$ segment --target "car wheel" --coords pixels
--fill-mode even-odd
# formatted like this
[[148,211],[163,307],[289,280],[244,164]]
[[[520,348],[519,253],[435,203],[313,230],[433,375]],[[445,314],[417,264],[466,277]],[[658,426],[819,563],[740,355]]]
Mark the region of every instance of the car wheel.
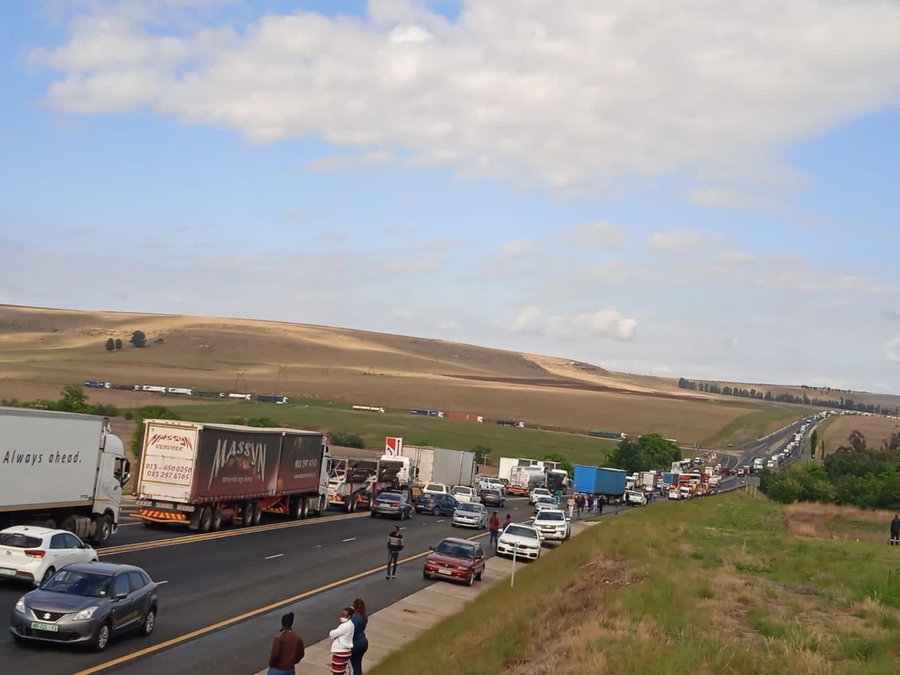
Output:
[[372,518],[376,518],[377,516],[376,512],[372,511],[370,514]]
[[51,566],[45,572],[41,580],[39,585],[42,585],[48,581],[52,577],[55,572],[55,568]]
[[108,623],[104,621],[98,628],[91,642],[91,647],[93,651],[98,652],[104,651],[108,645],[110,637],[110,627]]
[[436,507],[432,510],[432,514],[433,516],[437,516],[441,515],[440,509]]
[[428,573],[423,570],[423,579],[428,580],[432,579],[431,578],[431,577]]
[[475,574],[473,573],[467,577],[466,582],[466,586],[471,587],[474,585],[475,578]]
[[475,576],[475,580],[479,582],[483,581],[483,574],[484,570],[483,570],[476,575]]
[[140,628],[140,634],[145,637],[149,637],[155,627],[156,613],[156,608],[154,607],[149,610]]

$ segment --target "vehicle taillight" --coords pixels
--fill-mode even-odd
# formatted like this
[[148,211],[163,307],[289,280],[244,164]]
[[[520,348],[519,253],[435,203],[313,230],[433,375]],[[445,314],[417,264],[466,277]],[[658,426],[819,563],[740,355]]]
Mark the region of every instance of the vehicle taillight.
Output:
[[43,550],[38,549],[34,550],[25,550],[24,553],[28,556],[34,558],[43,558],[47,553]]

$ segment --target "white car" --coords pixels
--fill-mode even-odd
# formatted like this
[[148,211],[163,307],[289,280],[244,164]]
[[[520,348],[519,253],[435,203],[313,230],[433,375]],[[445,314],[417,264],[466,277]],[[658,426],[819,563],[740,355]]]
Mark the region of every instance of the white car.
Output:
[[530,560],[537,560],[541,554],[541,535],[534,526],[512,523],[499,536],[496,553],[499,555],[511,557],[515,554],[516,558],[524,558]]
[[37,586],[51,577],[56,571],[69,564],[74,563],[94,562],[98,560],[98,554],[93,548],[68,531],[28,526],[15,526],[0,531],[0,578],[24,580],[31,582]]
[[488,515],[487,510],[482,503],[461,503],[455,510],[453,514],[451,523],[453,527],[472,527],[478,529],[486,529],[488,521]]
[[482,488],[500,491],[501,497],[506,498],[506,487],[499,478],[491,477],[483,477],[480,482]]
[[543,541],[564,541],[569,539],[571,535],[571,526],[564,512],[560,509],[546,508],[539,511],[532,524],[539,532]]
[[455,486],[451,489],[450,493],[459,503],[470,503],[479,501],[478,494],[473,487],[462,486]]
[[529,504],[534,505],[536,500],[540,497],[554,498],[554,496],[549,489],[541,487],[535,487],[531,492],[529,496]]
[[634,506],[643,506],[647,505],[647,498],[645,494],[641,492],[633,490],[630,490],[625,492],[625,500],[627,504]]
[[559,505],[554,497],[537,497],[534,503],[534,513],[537,514],[543,509],[549,508],[554,509],[559,509]]
[[422,494],[439,494],[450,495],[450,489],[447,485],[440,483],[426,483],[422,490]]
[[668,491],[667,498],[671,500],[679,500],[681,497],[679,490],[674,487]]

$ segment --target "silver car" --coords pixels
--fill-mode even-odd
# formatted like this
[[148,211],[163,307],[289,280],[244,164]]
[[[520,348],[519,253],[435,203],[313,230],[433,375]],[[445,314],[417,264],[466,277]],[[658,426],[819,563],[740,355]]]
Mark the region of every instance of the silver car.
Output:
[[9,630],[16,642],[37,641],[71,644],[86,644],[96,651],[103,651],[107,647],[112,636],[133,631],[148,637],[155,627],[158,606],[157,585],[144,570],[133,566],[93,562],[68,565],[57,572],[37,589],[25,595],[17,602],[12,614]]
[[478,529],[484,529],[487,527],[488,517],[487,511],[483,504],[477,503],[461,503],[454,511],[451,523],[453,527],[470,527]]

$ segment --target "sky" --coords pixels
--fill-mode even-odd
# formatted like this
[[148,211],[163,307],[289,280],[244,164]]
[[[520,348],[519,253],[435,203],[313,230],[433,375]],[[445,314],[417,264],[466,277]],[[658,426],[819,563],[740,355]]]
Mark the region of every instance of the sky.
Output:
[[0,11],[0,303],[283,320],[428,337],[583,360],[614,370],[663,376],[815,385],[900,394],[900,39],[900,3],[893,0],[726,1],[611,0],[607,2],[515,0],[325,2],[181,0],[4,0]]

